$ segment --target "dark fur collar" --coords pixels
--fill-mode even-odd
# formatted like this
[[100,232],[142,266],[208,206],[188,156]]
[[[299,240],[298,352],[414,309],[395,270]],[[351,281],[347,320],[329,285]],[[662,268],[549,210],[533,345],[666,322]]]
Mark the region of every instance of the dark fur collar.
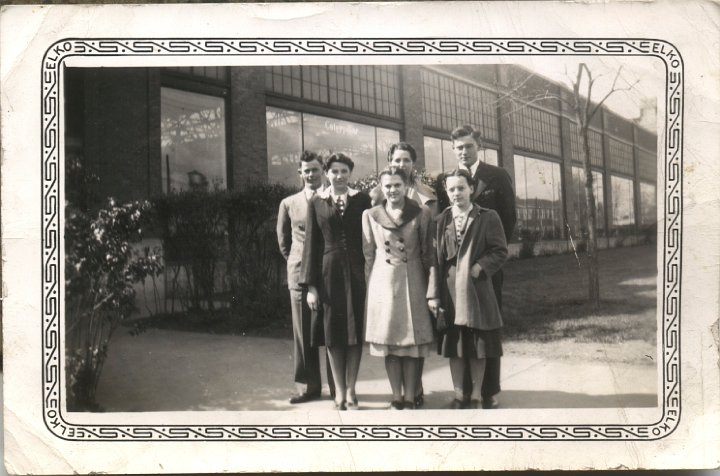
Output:
[[369,211],[370,215],[378,224],[387,229],[397,229],[403,226],[412,220],[420,214],[421,210],[420,206],[414,200],[406,198],[404,206],[398,223],[391,219],[387,213],[385,207],[386,200],[374,207]]

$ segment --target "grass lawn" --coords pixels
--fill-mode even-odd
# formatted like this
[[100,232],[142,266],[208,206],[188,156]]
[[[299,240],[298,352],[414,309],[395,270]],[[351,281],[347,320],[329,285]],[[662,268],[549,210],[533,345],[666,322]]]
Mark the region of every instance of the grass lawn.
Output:
[[505,281],[503,297],[504,337],[510,341],[548,342],[567,339],[577,342],[619,343],[637,339],[654,346],[656,342],[656,283],[657,271],[655,246],[639,246],[635,247],[601,250],[599,256],[601,305],[598,310],[587,302],[587,269],[581,257],[580,265],[573,254],[510,261],[505,266]]
[[[587,301],[587,272],[581,257],[580,268],[574,255],[561,255],[509,261],[505,266],[504,303],[504,340],[509,342],[558,343],[595,343],[616,344],[629,341],[641,341],[652,346],[656,345],[656,246],[640,246],[600,251],[600,280],[602,303],[599,309],[594,309]],[[288,296],[284,291],[275,305],[277,317],[244,316],[227,309],[213,313],[164,315],[125,322],[139,332],[146,328],[157,328],[216,334],[255,335],[270,337],[288,337],[292,335]]]

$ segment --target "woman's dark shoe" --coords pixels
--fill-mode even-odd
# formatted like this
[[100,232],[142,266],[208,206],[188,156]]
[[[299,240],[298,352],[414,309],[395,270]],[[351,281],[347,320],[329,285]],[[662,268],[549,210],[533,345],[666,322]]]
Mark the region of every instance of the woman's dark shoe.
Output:
[[482,406],[480,400],[476,399],[471,399],[465,408],[470,409],[478,409],[482,408]]
[[464,409],[465,408],[465,404],[463,401],[456,398],[457,399],[453,399],[450,405],[450,408],[454,410],[460,409]]
[[395,400],[391,402],[390,407],[391,410],[400,410],[404,409],[405,406],[403,401],[399,401]]
[[402,409],[409,410],[413,410],[417,408],[415,403],[410,401],[405,401],[404,404],[404,408]]
[[335,401],[335,409],[339,411],[343,411],[347,410],[346,402],[344,401],[339,402]]
[[422,390],[421,389],[420,393],[415,396],[414,401],[414,407],[417,408],[421,408],[424,404],[424,391]]

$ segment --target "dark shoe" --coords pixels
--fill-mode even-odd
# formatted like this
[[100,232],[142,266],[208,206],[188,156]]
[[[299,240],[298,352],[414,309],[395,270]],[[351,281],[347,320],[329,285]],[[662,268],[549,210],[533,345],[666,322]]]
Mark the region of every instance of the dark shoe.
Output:
[[410,401],[405,401],[404,404],[404,408],[402,409],[409,410],[413,410],[417,408],[415,403]]
[[476,399],[471,399],[467,404],[465,407],[467,409],[477,409],[481,408],[481,404],[480,400]]
[[460,409],[464,409],[465,407],[465,402],[462,401],[458,399],[453,399],[450,405],[450,408],[455,410]]
[[335,404],[335,409],[339,411],[343,411],[347,410],[346,402],[344,401],[340,401],[342,402],[334,402]]
[[414,401],[414,407],[417,408],[421,408],[424,404],[424,392],[421,390],[419,394],[415,396]]
[[346,404],[347,410],[358,410],[359,408],[358,402],[357,398],[353,398],[353,399],[349,401],[348,400]]
[[494,397],[490,397],[488,398],[484,398],[482,401],[482,408],[485,409],[494,409],[498,408],[499,404],[498,400]]
[[294,396],[290,398],[289,403],[292,404],[297,404],[304,403],[310,401],[319,399],[321,395],[319,390],[316,392],[307,392],[300,394]]
[[390,409],[393,410],[403,410],[405,406],[403,401],[392,401],[390,405]]

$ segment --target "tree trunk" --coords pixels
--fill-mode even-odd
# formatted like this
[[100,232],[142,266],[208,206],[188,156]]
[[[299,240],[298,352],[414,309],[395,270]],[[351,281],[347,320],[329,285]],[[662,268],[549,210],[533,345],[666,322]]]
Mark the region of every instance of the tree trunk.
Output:
[[590,156],[590,152],[588,136],[588,124],[584,121],[580,121],[580,117],[578,117],[578,123],[580,128],[582,147],[582,152],[581,152],[585,175],[585,188],[586,204],[588,212],[586,227],[588,231],[587,246],[586,245],[588,260],[588,293],[589,301],[597,307],[600,305],[600,291],[597,240],[597,218]]

